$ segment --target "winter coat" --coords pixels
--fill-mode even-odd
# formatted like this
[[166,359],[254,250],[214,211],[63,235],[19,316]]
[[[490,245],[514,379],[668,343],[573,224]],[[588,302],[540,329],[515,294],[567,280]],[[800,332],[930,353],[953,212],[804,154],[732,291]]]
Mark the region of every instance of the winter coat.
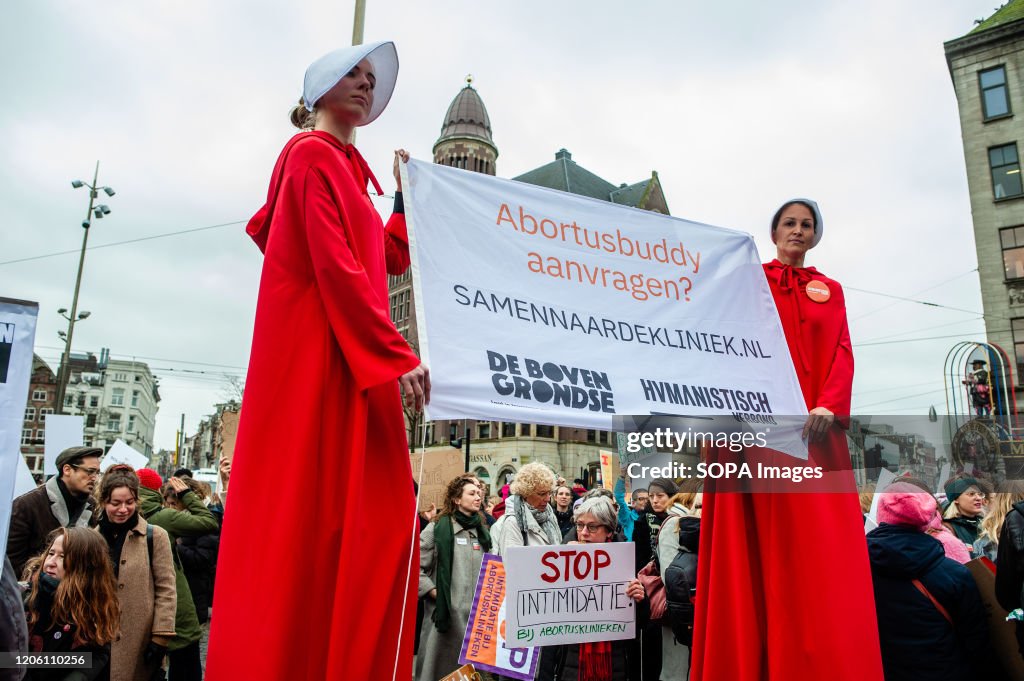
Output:
[[159,492],[140,486],[139,493],[139,510],[149,523],[166,531],[170,538],[174,560],[176,591],[178,595],[175,622],[176,635],[168,644],[168,649],[172,651],[181,649],[201,639],[202,631],[188,582],[177,554],[177,538],[185,536],[198,536],[218,530],[217,521],[195,493],[188,491],[179,498],[188,510],[184,512],[164,507],[162,497]]
[[436,681],[459,668],[458,659],[469,618],[484,552],[477,539],[477,530],[463,527],[453,517],[454,544],[453,549],[450,602],[450,626],[447,632],[439,632],[432,619],[436,601],[427,594],[436,587],[435,580],[438,561],[434,534],[436,523],[430,523],[420,535],[420,571],[418,593],[424,604],[424,612],[414,678],[420,681]]
[[93,512],[93,501],[90,496],[79,515],[70,519],[68,508],[60,489],[56,477],[52,477],[45,484],[16,498],[12,506],[7,548],[7,553],[15,570],[16,577],[20,578],[26,562],[31,558],[41,554],[46,547],[46,538],[51,532],[59,527],[88,526]]
[[[882,657],[886,681],[969,681],[975,679],[976,661],[986,651],[988,632],[987,618],[975,581],[966,567],[946,557],[940,542],[915,527],[883,523],[867,535],[874,589]],[[911,582],[916,578],[948,612],[952,620],[952,625],[933,603]]]
[[[19,585],[9,558],[5,555],[0,576],[0,650],[10,652],[26,652],[28,648],[28,637],[24,612],[22,605],[22,591]],[[24,676],[25,669],[0,669],[0,681],[20,681]]]
[[120,553],[117,578],[118,598],[121,611],[120,630],[111,648],[111,681],[148,681],[153,670],[143,663],[144,650],[154,636],[174,637],[175,633],[175,613],[176,605],[175,574],[170,542],[167,532],[159,527],[153,526],[152,566],[147,543],[147,521],[140,515],[135,528],[129,531]]
[[[493,543],[492,551],[496,554],[503,556],[508,548],[514,546],[525,546],[524,537],[515,515],[510,511],[502,515],[490,530]],[[534,518],[532,513],[527,509],[526,514],[528,546],[541,546],[550,544],[547,535]]]
[[[74,639],[77,629],[75,625],[54,624],[50,615],[53,605],[53,593],[40,589],[38,593],[36,604],[40,617],[30,633],[29,648],[32,653],[91,653],[91,667],[78,669],[42,668],[30,669],[27,677],[29,681],[109,681],[111,647],[109,643],[104,645],[92,644],[76,645]],[[25,595],[27,607],[28,591]]]
[[[1005,518],[999,540],[995,590],[997,599],[1001,607],[1009,612],[1022,606],[1021,594],[1024,587],[1024,502],[1017,502]],[[1024,623],[1017,622],[1016,634],[1020,651],[1024,656]]]
[[980,517],[974,518],[969,518],[962,516],[945,519],[943,524],[961,541],[965,544],[966,548],[970,553],[972,559],[979,556],[974,551],[974,544],[978,539],[980,528]]
[[[177,545],[177,551],[195,606],[198,620],[201,624],[207,622],[209,609],[212,605],[212,600],[220,535],[219,531],[197,536],[182,536]],[[212,506],[208,508],[220,525],[223,510]]]

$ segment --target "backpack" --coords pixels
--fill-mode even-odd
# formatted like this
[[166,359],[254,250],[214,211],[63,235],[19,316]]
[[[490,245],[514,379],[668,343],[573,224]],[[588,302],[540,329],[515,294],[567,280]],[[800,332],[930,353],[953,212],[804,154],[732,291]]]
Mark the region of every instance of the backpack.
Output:
[[680,550],[663,572],[663,578],[667,603],[667,618],[677,642],[688,646],[692,645],[695,614],[695,603],[697,570],[698,560],[697,554],[684,546],[680,546]]

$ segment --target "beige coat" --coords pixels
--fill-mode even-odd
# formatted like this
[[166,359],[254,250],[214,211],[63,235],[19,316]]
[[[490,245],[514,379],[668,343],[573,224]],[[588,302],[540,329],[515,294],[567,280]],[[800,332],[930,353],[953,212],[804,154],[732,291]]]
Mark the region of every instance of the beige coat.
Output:
[[168,534],[161,528],[153,525],[153,555],[151,572],[146,536],[147,522],[140,516],[136,526],[125,539],[119,560],[118,595],[121,612],[120,631],[112,645],[110,681],[147,681],[153,671],[143,663],[143,652],[154,635],[173,637],[175,632],[176,592],[174,568]]

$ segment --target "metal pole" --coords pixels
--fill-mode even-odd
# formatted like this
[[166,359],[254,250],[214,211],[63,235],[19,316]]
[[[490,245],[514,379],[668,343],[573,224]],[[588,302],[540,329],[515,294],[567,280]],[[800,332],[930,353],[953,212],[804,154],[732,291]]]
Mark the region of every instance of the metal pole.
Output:
[[[354,19],[353,24],[352,45],[359,45],[363,43],[364,39],[365,12],[366,0],[355,0]],[[353,127],[349,143],[354,145],[356,141],[356,128]]]
[[465,455],[465,471],[470,473],[470,447],[471,437],[470,428],[468,419],[465,426],[465,438],[466,442]]
[[[182,450],[184,450],[185,438],[185,426],[184,424],[185,420],[185,416],[183,413],[181,416],[181,424],[180,428],[181,436]],[[188,463],[184,461],[179,467],[188,467]]]
[[90,188],[90,196],[89,205],[86,217],[82,224],[84,232],[77,273],[75,288],[69,322],[67,335],[60,373],[61,374],[58,387],[57,414],[64,414],[64,408],[66,387],[69,379],[70,368],[69,364],[74,328],[76,320],[79,294],[84,264],[84,260],[91,223],[94,201],[97,196],[99,160],[95,166],[93,182]]

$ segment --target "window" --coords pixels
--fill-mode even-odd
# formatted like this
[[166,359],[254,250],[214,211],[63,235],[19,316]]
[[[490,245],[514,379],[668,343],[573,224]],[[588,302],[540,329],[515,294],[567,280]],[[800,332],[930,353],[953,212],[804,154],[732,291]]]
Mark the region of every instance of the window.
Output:
[[91,413],[86,415],[86,428],[95,428],[96,424],[97,418],[95,413]]
[[94,395],[90,397],[89,404],[90,407],[95,408],[99,406],[99,397]]
[[528,437],[532,435],[532,424],[522,423],[524,424],[520,424],[520,436],[524,437]]
[[123,373],[114,373],[113,380],[119,382],[126,382],[128,379],[127,374]]
[[127,423],[127,432],[134,432],[135,428],[135,421],[136,417],[133,415],[129,415]]
[[26,407],[25,415],[24,420],[27,421],[35,421],[35,407]]
[[112,390],[111,406],[123,406],[125,393],[124,389],[120,388],[116,388]]
[[27,446],[32,444],[33,440],[33,429],[22,429],[21,446]]
[[36,433],[35,438],[35,444],[42,444],[45,440],[45,429],[38,429],[34,432]]
[[32,401],[46,401],[47,397],[47,393],[45,389],[34,389],[32,395]]
[[135,390],[132,392],[131,407],[138,407],[139,405],[140,391]]
[[107,426],[107,430],[115,431],[119,431],[121,427],[120,422],[120,414],[111,414],[108,418]]
[[1020,168],[1016,143],[989,148],[989,157],[993,185],[994,199],[1000,199],[1014,197],[1023,194],[1020,173]]
[[74,405],[75,399],[75,395],[70,393],[65,395],[65,407],[70,407]]
[[1001,229],[999,234],[1001,243],[1005,277],[1006,281],[1024,278],[1024,226],[1018,226]]
[[47,415],[55,413],[53,408],[40,408],[39,413],[39,421],[44,422]]
[[587,430],[587,442],[592,443],[597,443],[597,431],[593,430]]
[[1007,88],[1005,67],[1001,66],[979,71],[979,80],[983,109],[983,116],[985,120],[1006,116],[1011,113]]
[[536,425],[536,437],[553,438],[554,436],[554,427],[549,425]]
[[396,325],[408,319],[410,314],[410,302],[411,290],[407,289],[391,296],[391,319]]
[[503,422],[501,428],[501,437],[515,437],[516,433],[516,424],[511,422]]
[[1011,326],[1014,344],[1014,354],[1017,367],[1018,381],[1024,380],[1024,318],[1016,318],[1011,320]]
[[478,431],[477,436],[480,439],[487,439],[491,437],[491,423],[480,423],[476,426]]

